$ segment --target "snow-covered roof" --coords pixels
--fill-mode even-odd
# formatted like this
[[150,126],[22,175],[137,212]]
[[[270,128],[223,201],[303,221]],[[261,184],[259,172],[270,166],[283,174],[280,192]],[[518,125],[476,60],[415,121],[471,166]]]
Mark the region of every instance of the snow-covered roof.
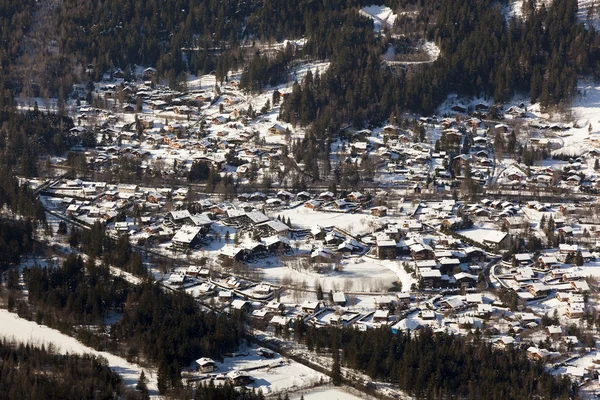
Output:
[[198,227],[185,225],[180,228],[180,230],[173,236],[172,241],[174,242],[186,244],[184,243],[191,243],[194,239],[200,232],[202,230]]

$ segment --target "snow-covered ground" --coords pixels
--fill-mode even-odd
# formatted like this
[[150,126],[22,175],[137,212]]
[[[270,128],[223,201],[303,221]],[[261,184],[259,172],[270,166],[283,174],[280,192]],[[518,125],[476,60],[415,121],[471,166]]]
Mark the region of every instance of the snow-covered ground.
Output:
[[[580,79],[577,88],[577,94],[573,102],[572,111],[574,126],[567,132],[570,136],[563,136],[562,139],[564,143],[563,148],[558,150],[564,154],[568,154],[579,155],[586,151],[590,150],[590,145],[595,141],[600,139],[600,86],[594,84],[591,79]],[[592,127],[591,132],[588,131],[590,123]]]
[[134,388],[143,369],[148,380],[148,387],[152,395],[157,395],[157,377],[155,371],[143,368],[138,365],[127,362],[125,359],[106,352],[97,351],[84,345],[75,339],[62,333],[59,331],[24,319],[15,314],[0,308],[0,336],[14,341],[36,345],[53,346],[54,350],[62,354],[70,353],[81,354],[91,354],[105,358],[108,362],[109,367],[120,375],[126,385]]
[[365,395],[359,397],[358,395],[352,394],[348,392],[341,388],[336,388],[328,387],[326,388],[321,388],[315,389],[305,392],[299,393],[295,393],[289,397],[293,400],[299,400],[302,395],[305,400],[357,400],[370,398]]
[[365,7],[359,11],[361,15],[371,18],[374,22],[374,29],[378,32],[386,28],[392,28],[396,19],[397,15],[388,7],[383,5],[372,5]]
[[279,211],[276,214],[286,218],[289,217],[293,226],[309,229],[317,226],[325,227],[334,226],[345,230],[354,235],[364,234],[373,232],[374,228],[378,223],[379,218],[367,214],[317,211],[302,206],[297,208]]
[[434,61],[439,57],[440,53],[440,49],[435,43],[430,41],[425,41],[422,47],[422,48],[425,53],[429,55],[431,61]]
[[273,359],[266,359],[258,355],[255,348],[249,348],[246,356],[225,358],[222,363],[218,362],[216,364],[217,368],[216,373],[225,374],[238,370],[249,370],[249,374],[254,378],[254,382],[248,386],[260,390],[265,394],[281,392],[286,390],[291,391],[295,391],[304,388],[312,387],[322,382],[326,382],[330,379],[325,375],[294,361],[283,358],[277,353]]

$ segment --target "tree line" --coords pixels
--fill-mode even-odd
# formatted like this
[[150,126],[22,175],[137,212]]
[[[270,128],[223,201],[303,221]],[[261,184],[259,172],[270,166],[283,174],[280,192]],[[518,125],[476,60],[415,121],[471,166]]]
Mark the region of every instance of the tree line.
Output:
[[531,362],[527,359],[526,352],[512,347],[505,350],[495,350],[492,343],[481,338],[479,331],[469,336],[457,336],[425,328],[415,334],[399,331],[395,334],[387,327],[362,331],[356,329],[318,328],[301,324],[295,330],[295,334],[312,350],[319,352],[342,352],[337,356],[339,365],[366,373],[371,379],[389,382],[417,398],[442,398],[455,397],[469,399],[524,399],[539,398],[570,399],[576,394],[576,388],[567,377],[554,377],[547,372],[541,362]]
[[106,361],[90,355],[58,355],[46,348],[12,343],[4,339],[0,343],[0,392],[3,398],[8,400],[41,399],[54,400],[105,399],[134,398],[124,387],[121,379],[118,374],[110,370]]

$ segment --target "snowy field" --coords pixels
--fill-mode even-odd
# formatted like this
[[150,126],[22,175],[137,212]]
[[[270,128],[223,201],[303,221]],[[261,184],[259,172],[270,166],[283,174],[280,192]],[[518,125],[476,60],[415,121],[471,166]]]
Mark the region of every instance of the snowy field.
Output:
[[355,400],[368,399],[369,397],[365,395],[359,397],[358,395],[352,394],[340,388],[331,388],[320,388],[298,394],[297,393],[290,396],[290,399],[295,400],[299,400],[303,396],[305,400]]
[[[379,225],[380,218],[366,214],[356,213],[343,213],[320,211],[315,211],[300,205],[298,208],[285,210],[278,210],[274,213],[275,217],[279,214],[287,219],[289,217],[293,226],[309,229],[318,226],[325,227],[334,226],[345,230],[349,232],[353,235],[358,235],[370,233],[374,231],[375,227]],[[268,216],[273,217],[270,213],[267,213]]]
[[277,283],[286,282],[297,284],[304,282],[306,288],[315,289],[317,283],[321,285],[324,290],[355,292],[385,292],[391,287],[393,282],[402,281],[402,287],[408,289],[416,280],[403,269],[401,262],[375,259],[363,256],[345,259],[341,261],[340,271],[332,271],[328,273],[320,273],[309,271],[292,269],[293,265],[287,266],[277,262],[265,263],[261,261],[250,267],[263,273],[265,281],[272,281]]
[[143,370],[148,380],[148,387],[151,395],[157,395],[157,381],[155,371],[147,369],[143,369],[140,366],[128,362],[124,359],[106,352],[97,351],[84,345],[75,339],[62,333],[61,332],[22,318],[15,314],[0,308],[0,336],[19,342],[48,347],[52,345],[55,351],[62,354],[91,354],[105,358],[108,362],[108,366],[122,377],[125,384],[129,387],[134,388],[140,375]]
[[326,382],[330,379],[327,376],[296,362],[282,357],[276,353],[274,359],[266,359],[260,356],[256,352],[257,348],[251,348],[247,350],[247,355],[240,357],[229,357],[224,359],[223,363],[216,362],[217,369],[215,372],[219,374],[226,374],[238,370],[248,370],[250,375],[254,378],[254,382],[248,386],[261,390],[265,394],[278,393],[286,390],[293,391],[314,386],[323,381]]

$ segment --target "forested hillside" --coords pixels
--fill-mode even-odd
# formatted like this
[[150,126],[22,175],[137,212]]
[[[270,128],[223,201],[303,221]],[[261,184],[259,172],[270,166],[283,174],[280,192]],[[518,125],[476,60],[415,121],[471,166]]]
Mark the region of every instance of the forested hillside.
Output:
[[54,354],[45,349],[22,344],[18,345],[3,340],[0,344],[0,397],[9,400],[44,399],[48,400],[110,399],[124,398],[127,393],[122,384],[121,378],[106,365],[103,361],[88,355],[62,355]]
[[122,353],[131,359],[142,358],[157,363],[159,386],[161,392],[180,385],[180,372],[183,367],[188,367],[192,361],[202,356],[222,358],[224,353],[234,351],[238,346],[243,335],[242,321],[201,311],[192,297],[184,293],[166,291],[149,280],[138,286],[133,286],[121,278],[111,275],[107,265],[98,265],[91,260],[85,263],[81,257],[70,255],[61,266],[50,268],[33,267],[23,270],[24,281],[29,290],[28,305],[21,302],[17,306],[20,315],[72,334],[73,326],[90,325],[103,326],[104,320],[110,313],[123,314],[119,322],[112,326],[108,340],[102,331],[97,334],[85,328],[76,330],[80,339],[94,347]]
[[[526,356],[526,352],[515,349],[495,350],[490,342],[481,338],[478,333],[470,337],[460,337],[432,331],[428,327],[415,336],[401,331],[395,334],[388,328],[360,330],[330,328],[327,335],[320,329],[309,327],[303,339],[310,350],[322,351],[326,349],[340,354],[337,362],[347,367],[365,372],[373,379],[391,382],[418,398],[445,398],[452,397],[470,399],[569,399],[575,394],[569,378],[556,379],[545,371],[542,364],[531,363]],[[305,330],[299,327],[298,332]]]

